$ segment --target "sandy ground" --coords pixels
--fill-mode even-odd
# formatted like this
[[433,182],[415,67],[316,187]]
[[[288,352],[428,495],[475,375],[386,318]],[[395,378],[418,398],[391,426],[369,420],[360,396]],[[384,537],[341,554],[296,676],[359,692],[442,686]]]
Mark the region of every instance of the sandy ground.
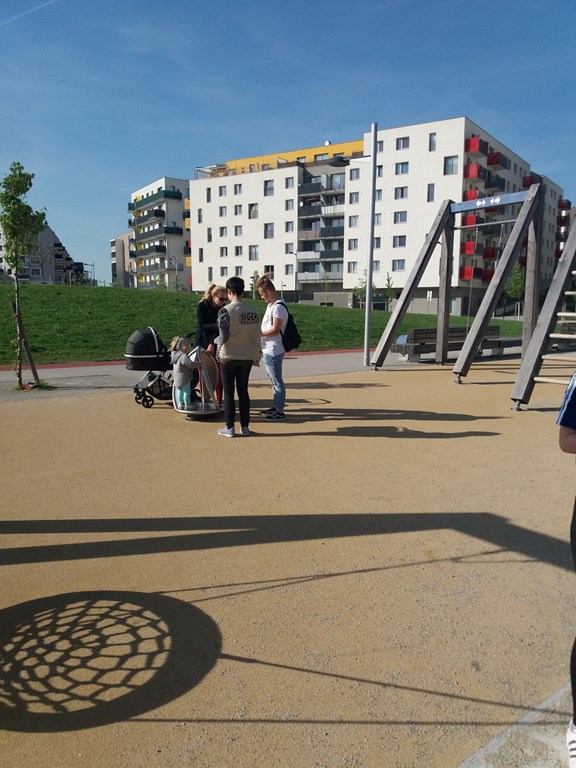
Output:
[[[509,398],[519,361],[503,359],[476,364],[462,386],[441,366],[322,375],[288,379],[289,419],[281,424],[253,418],[254,437],[229,440],[215,434],[221,422],[210,419],[189,422],[162,404],[143,410],[127,391],[68,393],[66,397],[37,397],[35,392],[0,402],[2,432],[0,652],[0,766],[60,768],[106,766],[340,768],[450,768],[461,763],[566,685],[576,606],[567,531],[574,492],[574,460],[559,453],[555,420],[563,389],[539,385],[526,412],[513,412]],[[543,718],[561,742],[568,715],[566,697]],[[259,379],[251,387],[253,410],[269,405],[269,386]],[[561,765],[525,757],[515,765]]]

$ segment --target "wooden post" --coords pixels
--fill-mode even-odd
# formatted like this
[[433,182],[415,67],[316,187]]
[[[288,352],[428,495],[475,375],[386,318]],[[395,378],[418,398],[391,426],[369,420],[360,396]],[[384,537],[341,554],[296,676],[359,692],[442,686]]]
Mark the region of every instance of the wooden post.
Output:
[[441,252],[437,327],[437,337],[435,363],[446,364],[448,357],[448,333],[450,309],[451,288],[453,265],[454,222],[455,216],[451,212],[444,227]]

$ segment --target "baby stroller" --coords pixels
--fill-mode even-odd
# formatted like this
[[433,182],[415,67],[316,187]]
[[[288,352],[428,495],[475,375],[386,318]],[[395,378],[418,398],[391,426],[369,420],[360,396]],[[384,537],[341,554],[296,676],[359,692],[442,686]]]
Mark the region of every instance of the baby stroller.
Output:
[[148,371],[134,387],[135,402],[146,408],[153,407],[154,400],[167,401],[172,401],[172,365],[169,351],[157,332],[153,327],[136,330],[128,339],[124,354],[127,370]]

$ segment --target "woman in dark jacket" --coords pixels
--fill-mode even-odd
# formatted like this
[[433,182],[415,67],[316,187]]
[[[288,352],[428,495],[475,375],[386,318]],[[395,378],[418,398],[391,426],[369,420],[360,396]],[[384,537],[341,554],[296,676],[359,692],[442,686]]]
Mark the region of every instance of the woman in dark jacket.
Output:
[[217,318],[220,310],[225,304],[227,300],[227,293],[224,287],[213,284],[209,286],[202,299],[197,305],[196,314],[196,322],[195,343],[215,356],[215,349],[214,340],[218,334]]
[[[198,304],[196,312],[196,324],[195,341],[196,345],[201,347],[215,357],[216,353],[216,348],[214,340],[218,334],[218,329],[217,320],[219,311],[224,307],[227,300],[227,290],[222,286],[211,284]],[[220,375],[220,366],[218,361],[219,380],[216,389],[216,400],[219,405],[222,401],[222,385]]]

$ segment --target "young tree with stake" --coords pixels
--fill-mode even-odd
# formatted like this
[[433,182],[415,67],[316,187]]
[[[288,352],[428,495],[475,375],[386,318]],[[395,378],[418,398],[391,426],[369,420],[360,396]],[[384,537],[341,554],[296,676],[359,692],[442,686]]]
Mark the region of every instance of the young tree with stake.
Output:
[[[36,243],[38,235],[45,228],[46,220],[44,211],[34,211],[29,204],[25,202],[25,197],[31,188],[34,174],[26,173],[22,164],[16,161],[11,164],[8,172],[0,182],[0,226],[4,234],[5,246],[4,259],[13,271],[14,291],[13,311],[16,327],[16,371],[18,387],[22,388],[22,351],[25,340],[20,308],[20,273],[23,257],[30,253]],[[27,352],[33,372],[35,371],[28,347]]]

